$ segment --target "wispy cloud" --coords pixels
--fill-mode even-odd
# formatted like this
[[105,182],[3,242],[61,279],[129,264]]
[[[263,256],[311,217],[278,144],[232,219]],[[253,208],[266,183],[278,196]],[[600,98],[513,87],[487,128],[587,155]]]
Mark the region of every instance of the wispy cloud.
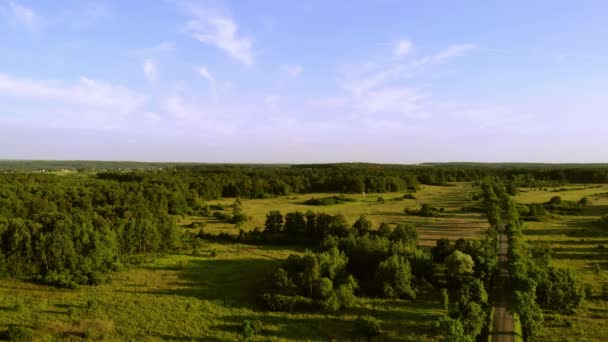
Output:
[[38,31],[39,27],[39,18],[37,14],[34,9],[22,5],[15,1],[9,0],[8,3],[8,8],[11,16],[11,20],[16,24],[22,25],[27,28],[30,32],[34,32]]
[[151,58],[146,58],[142,64],[142,70],[144,74],[149,81],[154,82],[157,80],[158,74],[158,66],[155,60]]
[[196,67],[195,69],[198,74],[199,75],[207,80],[208,80],[211,85],[215,84],[215,79],[211,74],[206,67],[204,67],[198,66],[200,67]]
[[294,78],[299,76],[303,71],[303,67],[301,65],[297,64],[286,64],[281,67],[282,72],[283,72],[289,75]]
[[[410,60],[375,60],[356,65],[350,65],[345,70],[342,86],[347,93],[348,101],[359,113],[366,115],[372,114],[379,115],[399,115],[411,118],[421,118],[429,116],[424,103],[433,95],[412,85],[417,77],[422,73],[453,58],[460,56],[475,47],[469,44],[450,45],[434,54]],[[413,47],[409,41],[400,41],[393,49],[394,57],[405,57]]]
[[410,54],[413,50],[414,46],[412,42],[408,40],[399,40],[395,45],[393,51],[394,56],[398,58],[400,58]]
[[98,122],[104,120],[108,122],[119,117],[134,113],[142,109],[147,101],[147,97],[124,86],[83,77],[76,82],[68,83],[60,81],[39,80],[14,77],[6,74],[0,74],[0,98],[10,99],[12,103],[16,103],[18,107],[37,116],[43,115],[48,116],[50,112],[58,111],[69,117],[62,125],[72,126],[75,121],[86,125],[85,116],[89,115],[98,117],[90,118]]
[[219,13],[209,8],[198,5],[190,4],[185,7],[189,19],[186,25],[186,32],[195,39],[205,44],[214,46],[222,50],[231,57],[248,66],[254,64],[254,55],[252,51],[253,43],[253,38],[248,35],[243,35],[239,30],[238,25],[234,19],[228,15]]

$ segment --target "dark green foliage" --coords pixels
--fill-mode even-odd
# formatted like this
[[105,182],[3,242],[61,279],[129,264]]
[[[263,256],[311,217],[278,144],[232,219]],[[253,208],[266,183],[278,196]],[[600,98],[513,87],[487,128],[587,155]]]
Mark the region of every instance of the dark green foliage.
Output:
[[353,224],[353,228],[358,234],[362,235],[368,233],[372,230],[372,222],[368,220],[366,216],[365,215],[361,215],[357,221]]
[[265,227],[265,232],[274,233],[278,233],[282,231],[283,229],[283,215],[279,212],[281,211],[274,210],[276,211],[271,211],[267,214],[266,218]]
[[362,316],[357,319],[354,323],[353,331],[356,336],[361,336],[365,337],[369,339],[373,337],[381,335],[383,332],[380,323],[380,321],[375,318],[371,316]]
[[244,340],[247,341],[251,340],[253,338],[262,331],[262,323],[258,320],[244,320],[240,330]]
[[415,246],[418,242],[418,233],[414,225],[408,224],[397,224],[392,232],[389,237],[391,241],[397,241],[402,242],[406,244],[410,244]]
[[467,254],[463,253],[458,250],[456,250],[445,259],[445,263],[447,268],[448,274],[451,276],[460,276],[473,273],[474,262],[471,256]]
[[386,238],[390,237],[391,233],[392,233],[393,229],[390,225],[384,222],[382,222],[379,227],[377,231],[378,235],[379,235]]
[[441,212],[443,212],[443,208],[439,209],[431,206],[427,204],[422,204],[420,209],[418,210],[412,210],[408,208],[404,209],[404,213],[408,215],[412,215],[424,217],[440,217],[442,216]]
[[339,195],[341,196],[336,196],[321,198],[314,198],[314,197],[310,199],[305,201],[304,204],[311,205],[315,205],[322,206],[340,204],[346,202],[352,202],[356,200],[351,198],[350,198],[343,196],[345,195]]
[[463,325],[461,321],[457,319],[453,319],[449,317],[443,316],[436,322],[434,324],[442,335],[445,337],[443,341],[448,342],[472,342],[476,340],[471,336],[466,334]]
[[30,341],[33,339],[34,331],[31,329],[26,327],[18,326],[13,325],[9,327],[8,331],[6,333],[6,338],[10,341]]
[[409,262],[402,257],[397,255],[394,255],[383,261],[378,265],[374,279],[376,284],[381,287],[381,290],[384,297],[391,298],[395,297],[411,299],[415,299],[415,293],[412,287],[412,276]]

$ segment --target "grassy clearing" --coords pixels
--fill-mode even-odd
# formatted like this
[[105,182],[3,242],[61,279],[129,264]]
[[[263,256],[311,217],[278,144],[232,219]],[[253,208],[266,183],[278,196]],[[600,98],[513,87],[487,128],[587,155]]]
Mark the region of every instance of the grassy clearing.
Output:
[[[415,195],[417,199],[403,199],[404,193],[364,194],[348,194],[349,198],[355,199],[355,201],[325,206],[307,205],[303,202],[313,197],[320,198],[340,195],[338,194],[310,194],[289,196],[267,199],[241,199],[243,210],[251,218],[244,226],[244,230],[250,230],[257,226],[263,228],[267,213],[272,210],[279,210],[284,214],[288,212],[298,211],[305,212],[309,210],[334,214],[342,213],[353,224],[361,214],[365,214],[373,223],[376,228],[383,222],[395,224],[400,223],[416,223],[419,229],[421,245],[430,246],[438,239],[442,237],[457,239],[462,237],[471,239],[478,238],[487,230],[487,221],[481,214],[461,212],[462,207],[469,203],[474,190],[469,183],[455,183],[450,186],[423,186]],[[194,221],[206,222],[205,231],[211,233],[218,233],[222,232],[235,234],[239,232],[234,224],[219,221],[213,218],[189,216],[179,222],[185,226]],[[404,208],[414,209],[420,207],[423,203],[439,208],[444,208],[445,212],[444,217],[434,218],[426,218],[404,215]],[[226,206],[233,203],[235,199],[224,199],[217,201],[212,201],[211,204],[222,204]],[[231,213],[231,208],[225,208],[227,213]],[[378,202],[379,197],[383,198],[385,202]]]
[[[280,248],[224,245],[215,243],[205,245],[199,256],[187,255],[172,255],[158,259],[154,262],[115,273],[112,284],[95,287],[83,287],[76,290],[61,290],[15,280],[1,280],[0,285],[0,331],[15,325],[34,329],[36,338],[54,340],[67,339],[96,338],[145,341],[169,340],[232,341],[240,339],[239,328],[244,319],[261,320],[264,330],[257,340],[299,340],[304,337],[313,340],[350,339],[354,320],[360,315],[372,314],[381,320],[388,340],[433,340],[430,323],[443,312],[437,296],[423,293],[416,301],[362,299],[355,308],[337,315],[268,313],[256,311],[252,303],[254,290],[264,274],[277,266],[293,250]],[[214,249],[217,253],[216,257],[209,256]]]
[[[552,196],[560,196],[566,200],[578,200],[583,197],[588,197],[590,201],[589,205],[577,216],[555,216],[545,222],[527,222],[525,234],[529,242],[537,246],[549,246],[552,250],[552,263],[557,266],[574,269],[584,284],[591,286],[593,296],[587,300],[581,309],[576,314],[568,315],[559,314],[555,312],[546,312],[546,322],[540,340],[563,341],[565,335],[574,340],[595,341],[604,340],[608,333],[608,327],[605,323],[608,319],[608,301],[600,299],[601,285],[608,282],[608,231],[604,228],[599,227],[596,223],[602,215],[608,213],[608,196],[603,195],[608,189],[606,185],[596,186],[569,186],[566,191],[554,192],[550,191],[531,191],[522,193],[514,198],[521,203],[539,203],[548,201]],[[598,273],[595,264],[601,268]]]

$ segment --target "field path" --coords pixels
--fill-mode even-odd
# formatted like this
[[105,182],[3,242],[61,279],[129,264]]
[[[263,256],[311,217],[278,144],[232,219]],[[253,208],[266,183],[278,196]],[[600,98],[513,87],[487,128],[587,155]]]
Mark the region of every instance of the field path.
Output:
[[496,300],[494,304],[494,316],[492,336],[492,341],[507,342],[514,342],[516,335],[514,331],[514,319],[512,313],[510,313],[507,307],[508,301],[508,296],[505,290],[505,286],[510,286],[510,282],[508,270],[508,240],[505,231],[505,225],[501,223],[499,229],[498,260],[498,273],[494,282],[494,290]]

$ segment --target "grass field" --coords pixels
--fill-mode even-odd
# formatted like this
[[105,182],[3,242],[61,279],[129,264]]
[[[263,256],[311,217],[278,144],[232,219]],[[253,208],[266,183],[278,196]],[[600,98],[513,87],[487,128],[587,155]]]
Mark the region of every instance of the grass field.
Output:
[[[426,246],[434,245],[435,241],[442,237],[457,239],[462,237],[472,239],[478,238],[488,229],[487,219],[478,213],[469,213],[461,211],[462,207],[469,203],[474,190],[469,183],[454,183],[450,186],[423,186],[415,195],[416,199],[403,199],[403,193],[365,194],[345,195],[355,201],[326,206],[305,205],[303,202],[313,197],[317,198],[340,195],[338,194],[310,194],[289,196],[267,199],[241,199],[244,212],[251,218],[244,226],[245,231],[257,227],[263,228],[267,213],[272,210],[279,210],[284,214],[295,211],[305,212],[309,210],[334,214],[342,213],[353,224],[361,214],[365,214],[376,228],[383,222],[394,224],[399,223],[415,223],[418,227],[420,235],[420,244]],[[194,221],[202,221],[206,223],[205,232],[216,233],[222,232],[236,234],[238,230],[234,224],[219,221],[212,218],[190,216],[180,221],[184,226]],[[444,217],[436,218],[426,218],[404,215],[404,208],[417,208],[423,204],[428,204],[434,207],[445,209]],[[212,204],[231,205],[235,199],[224,199],[219,201],[211,201]],[[378,202],[379,197],[383,198],[385,202]],[[225,212],[230,213],[232,208],[227,208]]]
[[[355,307],[337,315],[317,314],[289,314],[257,311],[253,296],[257,285],[291,253],[304,253],[301,248],[204,243],[196,256],[189,249],[183,254],[172,254],[144,264],[127,266],[124,270],[111,274],[112,283],[95,287],[85,286],[75,290],[62,290],[18,280],[0,280],[0,334],[13,325],[33,328],[37,340],[66,340],[96,339],[146,341],[156,340],[191,341],[234,341],[240,338],[239,328],[245,319],[261,320],[264,330],[256,339],[261,341],[274,340],[351,340],[354,321],[361,315],[372,315],[381,320],[385,340],[408,341],[433,341],[438,339],[430,326],[436,318],[445,313],[441,307],[439,292],[423,290],[414,301],[396,300],[360,299]],[[263,227],[266,213],[271,210],[279,210],[284,213],[297,210],[325,211],[334,214],[343,213],[352,223],[363,213],[377,226],[382,222],[394,223],[414,222],[418,225],[422,244],[429,246],[438,238],[478,238],[487,228],[487,221],[479,214],[462,212],[460,208],[469,203],[473,189],[469,184],[461,183],[445,187],[425,186],[416,194],[417,200],[401,199],[403,193],[351,195],[357,201],[329,206],[309,206],[301,203],[314,196],[325,197],[331,194],[302,195],[268,199],[242,200],[244,210],[251,218],[244,228]],[[415,208],[424,203],[446,210],[443,217],[427,219],[403,214],[404,207]],[[194,220],[206,220],[208,232],[237,232],[234,225],[197,217],[186,217],[181,221],[184,225]],[[225,199],[214,203],[231,204],[235,199]],[[377,202],[380,195],[385,199],[384,203]],[[218,255],[212,257],[212,250]]]
[[[549,245],[552,250],[552,262],[555,266],[573,268],[584,284],[589,284],[592,288],[593,297],[589,298],[577,313],[570,315],[546,312],[546,321],[540,339],[551,341],[564,341],[566,335],[570,340],[585,341],[604,341],[608,335],[608,301],[600,299],[601,285],[608,282],[608,245],[608,231],[599,227],[596,223],[602,215],[608,213],[608,196],[602,193],[608,192],[608,186],[573,185],[566,187],[561,191],[550,188],[545,191],[526,189],[515,198],[519,203],[539,203],[548,201],[552,196],[559,196],[563,199],[577,201],[586,196],[590,201],[589,205],[577,216],[555,216],[544,222],[527,222],[525,234],[528,240],[535,245]],[[599,273],[595,270],[596,264],[600,267]]]
[[[115,340],[234,341],[240,339],[239,328],[245,318],[259,320],[263,323],[263,333],[257,340],[299,340],[303,338],[313,340],[350,339],[353,322],[359,315],[370,314],[381,320],[388,340],[432,340],[431,322],[443,312],[437,296],[423,294],[414,301],[361,299],[354,308],[337,315],[272,313],[256,311],[252,302],[255,288],[265,274],[276,267],[293,249],[224,245],[214,243],[204,245],[199,256],[185,255],[172,255],[141,266],[133,266],[112,275],[112,284],[95,287],[83,287],[76,290],[62,290],[15,280],[1,280],[0,285],[0,331],[12,325],[26,326],[35,330],[37,339],[57,340],[62,339],[79,340],[84,337],[94,337]],[[216,257],[209,256],[212,250],[218,251]]]

